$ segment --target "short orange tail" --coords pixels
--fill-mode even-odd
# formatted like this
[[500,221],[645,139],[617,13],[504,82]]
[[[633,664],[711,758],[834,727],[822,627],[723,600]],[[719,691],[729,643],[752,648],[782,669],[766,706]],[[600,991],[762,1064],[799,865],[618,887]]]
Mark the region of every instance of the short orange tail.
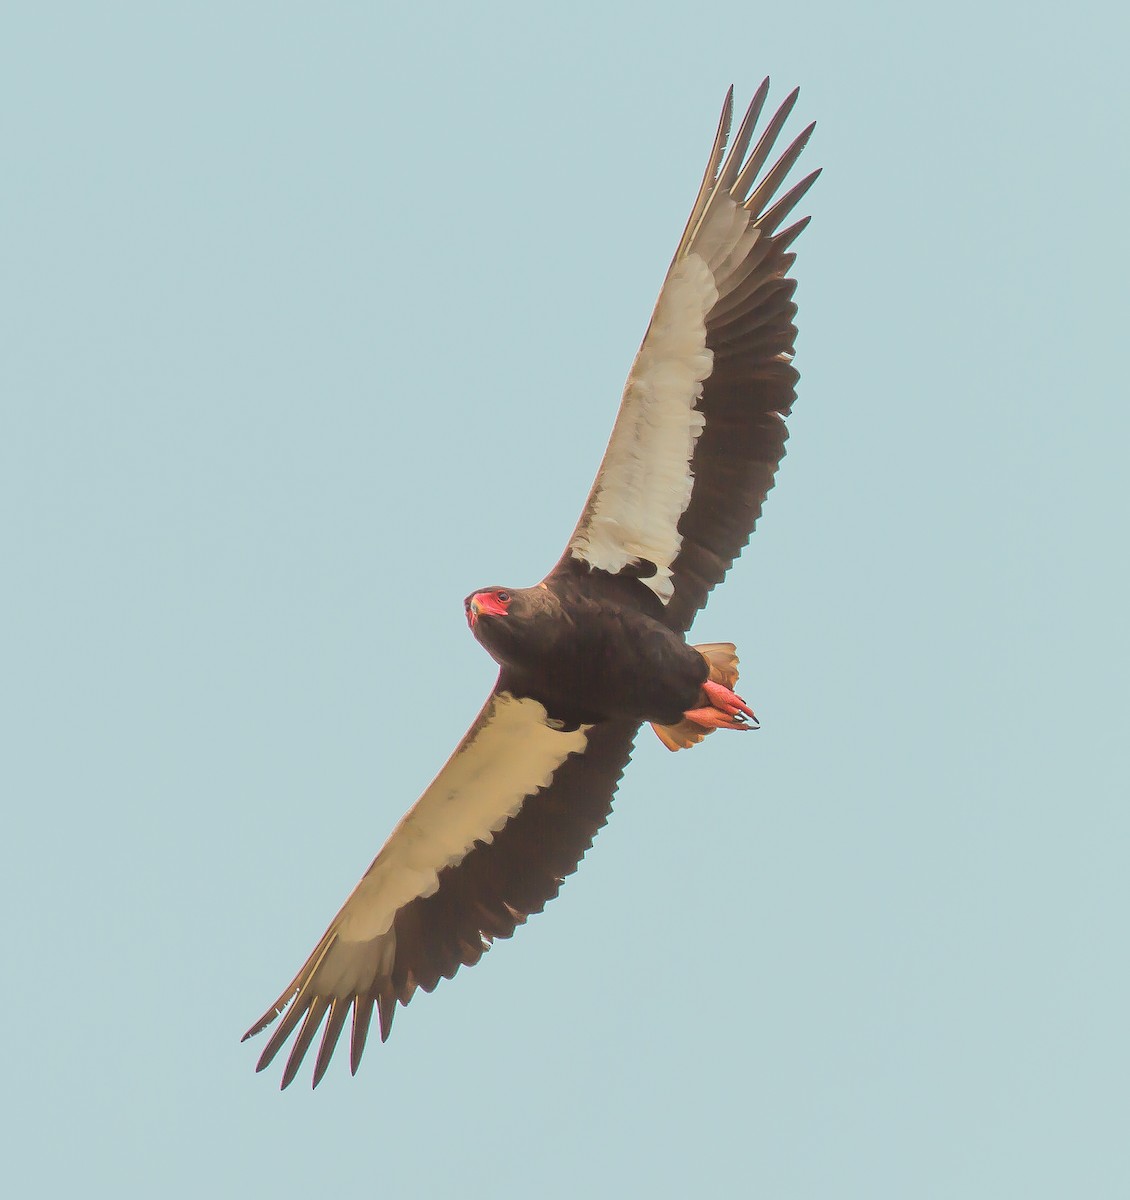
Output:
[[[693,647],[703,656],[709,667],[709,680],[734,690],[738,679],[738,659],[735,646],[730,643],[709,643]],[[672,751],[690,747],[702,741],[713,729],[689,718],[685,718],[675,725],[662,725],[652,722],[652,727],[662,742]]]

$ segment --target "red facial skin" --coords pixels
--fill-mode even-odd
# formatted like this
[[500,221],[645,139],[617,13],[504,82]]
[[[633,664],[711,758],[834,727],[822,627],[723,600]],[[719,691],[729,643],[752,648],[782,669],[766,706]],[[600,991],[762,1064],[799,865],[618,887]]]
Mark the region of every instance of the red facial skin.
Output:
[[510,593],[505,589],[494,589],[494,590],[475,593],[467,602],[466,613],[469,626],[473,628],[478,618],[483,615],[498,616],[506,616],[511,600]]

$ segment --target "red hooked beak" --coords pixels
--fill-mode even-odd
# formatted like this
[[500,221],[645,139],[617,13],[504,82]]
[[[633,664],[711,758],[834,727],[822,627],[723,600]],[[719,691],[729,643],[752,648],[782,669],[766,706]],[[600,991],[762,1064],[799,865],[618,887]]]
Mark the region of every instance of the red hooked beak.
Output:
[[482,592],[474,594],[467,602],[467,618],[469,626],[473,628],[479,616],[483,615],[498,616],[507,616],[510,598],[509,593],[503,592]]

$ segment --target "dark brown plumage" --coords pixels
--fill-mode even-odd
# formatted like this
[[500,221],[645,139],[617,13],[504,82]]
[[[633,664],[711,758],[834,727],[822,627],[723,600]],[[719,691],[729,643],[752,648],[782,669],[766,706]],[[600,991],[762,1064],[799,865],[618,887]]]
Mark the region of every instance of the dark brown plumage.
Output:
[[620,718],[673,724],[695,703],[708,671],[703,658],[662,622],[663,606],[645,584],[566,561],[538,587],[508,590],[511,600],[505,615],[484,613],[473,626],[473,634],[501,667],[497,688],[518,697],[535,699],[546,708],[548,719],[568,728]]

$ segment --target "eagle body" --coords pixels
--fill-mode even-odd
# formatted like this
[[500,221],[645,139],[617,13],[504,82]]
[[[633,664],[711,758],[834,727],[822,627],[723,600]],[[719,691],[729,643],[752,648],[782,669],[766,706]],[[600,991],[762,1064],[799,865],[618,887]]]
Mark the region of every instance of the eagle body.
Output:
[[399,1007],[477,960],[556,896],[604,825],[642,723],[649,722],[670,750],[694,746],[715,729],[750,729],[753,713],[736,694],[737,658],[731,643],[686,644],[693,620],[749,540],[784,453],[787,417],[796,396],[793,244],[809,220],[787,221],[820,171],[784,187],[813,129],[810,124],[780,153],[774,148],[798,96],[795,89],[762,127],[769,82],[764,80],[730,141],[734,90],[729,91],[697,195],[621,398],[609,443],[575,529],[554,569],[534,588],[483,588],[464,602],[472,633],[500,667],[497,682],[457,749],[396,827],[294,978],[244,1036],[246,1040],[273,1026],[255,1069],[266,1068],[289,1041],[281,1086],[288,1087],[317,1039],[313,1084],[322,1080],[347,1024],[350,1070],[357,1072],[375,1014],[384,1041]]
[[556,572],[538,587],[511,590],[507,615],[479,615],[471,631],[501,668],[499,687],[512,695],[534,699],[545,707],[548,720],[564,730],[614,719],[674,724],[698,702],[700,690],[709,673],[705,658],[662,622],[662,604],[641,582],[595,570],[567,568]]

